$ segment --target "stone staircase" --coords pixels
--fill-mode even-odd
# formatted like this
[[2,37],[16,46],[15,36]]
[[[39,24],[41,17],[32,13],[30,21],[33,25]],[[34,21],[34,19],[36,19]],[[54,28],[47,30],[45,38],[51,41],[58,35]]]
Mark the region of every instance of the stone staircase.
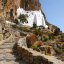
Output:
[[16,56],[15,54],[14,56],[15,52],[13,52],[13,48],[15,43],[5,43],[1,45],[0,46],[0,64],[25,64],[25,63],[21,61],[22,60],[17,57]]

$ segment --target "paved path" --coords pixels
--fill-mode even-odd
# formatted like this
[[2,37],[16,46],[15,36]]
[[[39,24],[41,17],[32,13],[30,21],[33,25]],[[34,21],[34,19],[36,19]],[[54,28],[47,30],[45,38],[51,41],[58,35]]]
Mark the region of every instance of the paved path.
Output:
[[[13,53],[13,49],[14,43],[5,43],[1,45],[0,46],[0,64],[25,64],[20,60],[18,60]],[[15,60],[17,59],[18,61]]]
[[[25,63],[20,59],[18,59],[20,58],[16,56],[14,52],[13,54],[13,48],[15,43],[5,43],[1,45],[0,46],[0,64],[27,64]],[[53,64],[64,64],[64,62],[63,62],[60,60],[56,59],[56,57],[52,56],[43,55],[44,57],[51,61],[53,61]],[[37,52],[36,56],[38,54]],[[14,49],[14,51],[15,51],[15,50]]]

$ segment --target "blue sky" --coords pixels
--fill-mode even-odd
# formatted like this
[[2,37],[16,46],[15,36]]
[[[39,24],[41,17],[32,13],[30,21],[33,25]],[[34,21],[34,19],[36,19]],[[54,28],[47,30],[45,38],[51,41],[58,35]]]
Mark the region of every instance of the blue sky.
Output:
[[49,22],[52,24],[58,26],[64,33],[64,0],[40,0],[42,7],[43,10],[45,14],[48,21]]

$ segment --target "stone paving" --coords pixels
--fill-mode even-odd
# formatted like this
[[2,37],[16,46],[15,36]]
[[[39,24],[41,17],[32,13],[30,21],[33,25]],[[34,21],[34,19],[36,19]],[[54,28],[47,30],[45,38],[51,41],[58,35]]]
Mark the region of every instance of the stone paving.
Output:
[[5,43],[1,45],[0,46],[0,64],[24,64],[21,60],[17,61],[16,62],[16,58],[14,54],[13,53],[13,49],[12,51],[14,44],[15,43]]

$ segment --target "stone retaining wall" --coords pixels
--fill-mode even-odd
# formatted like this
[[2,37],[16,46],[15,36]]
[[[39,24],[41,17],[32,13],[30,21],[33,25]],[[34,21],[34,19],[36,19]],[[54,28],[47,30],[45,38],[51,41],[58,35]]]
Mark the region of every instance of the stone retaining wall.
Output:
[[22,58],[22,60],[23,60],[28,64],[52,64],[54,63],[50,61],[42,56],[41,53],[38,52],[33,50],[34,49],[30,49],[28,48],[23,46],[17,45],[17,51],[20,58]]

